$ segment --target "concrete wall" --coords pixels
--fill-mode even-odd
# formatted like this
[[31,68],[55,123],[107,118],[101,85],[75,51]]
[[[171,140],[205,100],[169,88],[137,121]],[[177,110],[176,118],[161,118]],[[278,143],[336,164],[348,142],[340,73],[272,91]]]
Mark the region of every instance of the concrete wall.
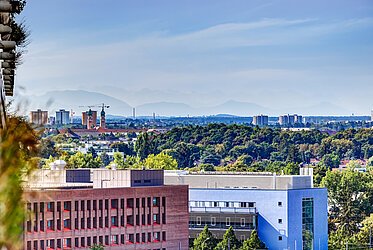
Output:
[[165,184],[186,184],[190,186],[190,188],[224,188],[228,187],[232,188],[237,187],[243,188],[270,189],[275,189],[312,188],[312,176],[290,176],[286,175],[282,176],[253,174],[254,175],[214,174],[178,174],[165,171]]

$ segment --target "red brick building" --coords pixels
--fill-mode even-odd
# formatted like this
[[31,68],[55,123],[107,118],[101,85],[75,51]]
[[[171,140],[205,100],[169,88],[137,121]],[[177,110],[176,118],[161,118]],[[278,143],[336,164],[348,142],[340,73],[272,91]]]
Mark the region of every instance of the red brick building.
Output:
[[[36,249],[88,249],[95,244],[103,244],[105,248],[114,250],[119,249],[152,249],[188,249],[188,187],[184,185],[167,186],[162,184],[157,186],[142,186],[138,177],[133,183],[137,184],[127,187],[111,187],[116,184],[111,184],[109,188],[80,188],[75,185],[73,189],[66,189],[66,185],[60,189],[33,190],[26,193],[27,208],[30,212],[29,218],[25,223],[24,243],[27,250]],[[104,180],[110,184],[110,178]],[[147,173],[140,176],[149,176]],[[144,173],[140,171],[136,173]]]

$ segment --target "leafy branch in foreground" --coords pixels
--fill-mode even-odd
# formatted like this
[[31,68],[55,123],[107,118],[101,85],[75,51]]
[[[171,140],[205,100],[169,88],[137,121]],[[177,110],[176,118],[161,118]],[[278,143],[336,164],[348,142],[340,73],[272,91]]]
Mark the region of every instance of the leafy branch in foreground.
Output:
[[0,248],[9,250],[22,248],[22,238],[21,236],[23,232],[22,227],[26,214],[23,199],[23,193],[22,182],[25,176],[29,175],[32,170],[36,168],[37,164],[37,150],[38,136],[29,123],[20,118],[10,117],[7,121],[7,128],[0,130],[0,215]]

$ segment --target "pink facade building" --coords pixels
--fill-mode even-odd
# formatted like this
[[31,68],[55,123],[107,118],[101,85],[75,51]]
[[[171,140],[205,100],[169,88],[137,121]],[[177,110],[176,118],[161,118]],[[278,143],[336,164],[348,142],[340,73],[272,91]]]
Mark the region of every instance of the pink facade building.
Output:
[[[124,171],[97,170],[99,174],[94,174],[94,182],[81,183],[81,187],[76,181],[82,181],[82,177],[72,178],[75,173],[70,171],[67,175],[68,182],[58,188],[51,188],[47,187],[29,190],[26,194],[27,208],[29,212],[29,217],[24,226],[24,245],[26,250],[69,249],[87,249],[96,244],[102,244],[105,249],[145,249],[157,250],[172,249],[188,249],[188,185],[163,185],[163,171],[139,170]],[[69,190],[69,181],[75,183]],[[123,179],[118,182],[118,177]]]

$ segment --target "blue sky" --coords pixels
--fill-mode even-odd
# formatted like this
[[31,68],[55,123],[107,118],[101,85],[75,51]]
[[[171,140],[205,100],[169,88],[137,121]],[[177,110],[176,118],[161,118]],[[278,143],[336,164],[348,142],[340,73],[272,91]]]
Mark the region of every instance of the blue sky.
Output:
[[270,108],[280,108],[286,113],[291,111],[293,106],[306,107],[326,102],[339,106],[347,112],[358,114],[368,114],[373,105],[371,95],[373,88],[373,0],[333,1],[290,1],[204,0],[172,1],[78,0],[29,1],[23,16],[32,32],[30,46],[17,75],[17,85],[25,88],[26,94],[41,94],[50,90],[83,89],[104,93],[123,100],[132,105],[160,101],[183,102],[196,107],[220,104],[228,100],[251,102]]

